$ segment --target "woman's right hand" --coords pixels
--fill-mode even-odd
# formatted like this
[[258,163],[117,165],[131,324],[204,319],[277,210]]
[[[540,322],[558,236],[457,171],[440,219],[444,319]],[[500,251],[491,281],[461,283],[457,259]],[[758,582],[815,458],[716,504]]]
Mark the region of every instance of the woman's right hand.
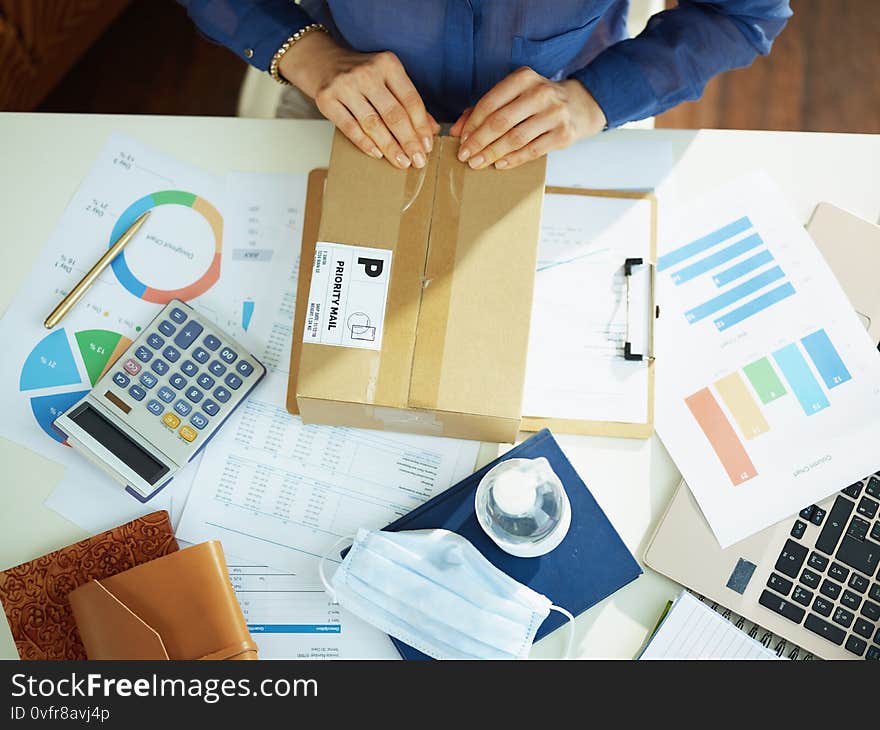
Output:
[[386,157],[397,168],[424,167],[439,125],[427,111],[419,94],[396,55],[388,51],[377,53],[360,53],[342,48],[325,33],[312,31],[296,43],[284,54],[278,69],[285,78],[314,100],[321,113],[332,122],[362,151],[376,158]]

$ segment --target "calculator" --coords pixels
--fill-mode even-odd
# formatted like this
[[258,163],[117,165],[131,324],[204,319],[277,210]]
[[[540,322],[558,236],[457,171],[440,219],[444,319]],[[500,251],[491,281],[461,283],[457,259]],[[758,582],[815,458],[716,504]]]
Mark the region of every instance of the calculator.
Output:
[[181,300],[172,300],[98,380],[89,394],[55,420],[54,425],[67,436],[69,445],[123,484],[131,495],[143,503],[156,495],[204,446],[265,375],[265,367],[252,355],[243,350],[232,338],[212,325]]

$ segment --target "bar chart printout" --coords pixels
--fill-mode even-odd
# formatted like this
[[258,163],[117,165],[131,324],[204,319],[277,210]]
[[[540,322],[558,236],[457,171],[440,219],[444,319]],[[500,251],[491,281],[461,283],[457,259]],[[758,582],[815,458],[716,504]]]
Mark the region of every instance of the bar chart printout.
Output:
[[685,399],[685,403],[708,440],[734,486],[741,484],[757,476],[757,471],[740,439],[709,388],[704,388]]
[[746,215],[660,257],[657,268],[660,272],[668,270],[671,281],[678,287],[698,279],[703,275],[710,275],[715,288],[722,291],[699,304],[689,307],[684,313],[688,323],[695,324],[713,316],[713,324],[718,331],[725,331],[797,293],[781,266],[773,265],[775,260],[759,233],[755,232],[752,222]]

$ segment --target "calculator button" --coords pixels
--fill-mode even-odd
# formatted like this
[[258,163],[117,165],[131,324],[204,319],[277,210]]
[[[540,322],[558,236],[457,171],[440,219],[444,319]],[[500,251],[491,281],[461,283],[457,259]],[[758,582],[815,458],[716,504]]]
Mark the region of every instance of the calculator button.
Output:
[[164,344],[165,340],[157,334],[153,333],[148,336],[146,341],[148,345],[154,349],[160,349]]
[[135,352],[135,356],[141,361],[145,363],[150,361],[152,359],[153,355],[152,351],[147,347],[142,345],[137,348]]
[[157,384],[158,380],[154,374],[148,372],[144,372],[140,378],[140,383],[148,390],[153,388]]
[[214,397],[221,403],[226,403],[230,399],[231,395],[230,391],[222,387],[218,387],[213,393]]
[[179,433],[182,438],[188,442],[191,442],[195,440],[197,436],[197,432],[188,426],[184,426],[180,428]]
[[194,412],[190,418],[190,423],[200,430],[204,429],[208,424],[208,418],[199,412]]
[[169,316],[172,320],[178,324],[181,324],[186,321],[187,315],[184,311],[178,308],[175,308],[170,311]]
[[190,404],[183,400],[178,400],[174,406],[174,410],[182,416],[188,415],[192,410]]
[[164,411],[164,407],[160,401],[153,399],[147,403],[147,408],[152,414],[157,416],[161,415]]
[[202,343],[211,351],[216,351],[220,345],[220,340],[216,336],[212,335],[206,335]]
[[169,379],[169,383],[177,390],[182,390],[187,384],[187,380],[179,374],[175,372]]
[[192,354],[193,359],[202,364],[206,363],[210,357],[210,355],[207,351],[200,347],[197,347]]
[[233,390],[237,390],[242,384],[242,380],[236,375],[230,372],[226,377],[224,381],[227,386]]
[[180,356],[180,352],[172,346],[167,346],[162,354],[168,361],[173,363],[177,361]]
[[180,367],[181,372],[185,375],[190,376],[194,376],[197,374],[198,370],[197,366],[191,361],[187,360],[182,363]]
[[209,415],[214,416],[219,413],[220,407],[218,404],[211,400],[206,400],[202,405],[203,410]]
[[174,391],[164,386],[162,386],[157,393],[158,397],[165,402],[169,403],[174,400],[175,396]]
[[197,384],[206,390],[208,390],[214,385],[215,381],[211,376],[206,373],[202,373],[197,379]]
[[245,377],[249,376],[254,370],[253,366],[248,362],[242,359],[236,366],[236,371],[241,375]]
[[180,423],[180,418],[173,413],[169,412],[163,416],[162,421],[165,425],[175,430]]
[[187,399],[194,403],[198,403],[203,397],[203,392],[198,389],[194,387],[190,387],[186,392]]
[[131,375],[137,375],[141,369],[141,365],[131,358],[126,360],[123,366],[124,370]]
[[233,363],[237,359],[237,355],[235,351],[228,347],[224,347],[220,352],[220,358],[225,362],[229,364]]
[[158,324],[158,329],[162,334],[166,336],[170,336],[176,331],[176,327],[165,319]]
[[129,377],[123,373],[118,370],[113,376],[113,382],[121,388],[127,387],[130,381]]
[[218,377],[222,376],[226,371],[226,367],[220,362],[215,360],[211,362],[208,368],[211,373]]
[[197,337],[201,334],[204,328],[195,320],[189,322],[183,327],[174,340],[175,344],[182,349],[187,349],[195,342]]
[[164,361],[160,359],[155,359],[151,365],[151,369],[160,376],[165,375],[168,371],[170,366]]

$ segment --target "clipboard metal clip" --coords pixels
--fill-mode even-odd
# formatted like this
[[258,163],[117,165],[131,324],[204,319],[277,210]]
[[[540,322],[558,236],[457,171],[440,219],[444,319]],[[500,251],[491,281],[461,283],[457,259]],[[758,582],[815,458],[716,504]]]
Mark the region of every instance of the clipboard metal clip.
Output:
[[631,319],[632,315],[631,286],[633,267],[646,265],[643,257],[624,259],[624,276],[626,283],[626,330],[623,356],[626,361],[642,361],[653,362],[655,358],[653,349],[654,333],[654,321],[659,315],[659,308],[655,309],[653,301],[654,297],[655,267],[653,263],[648,262],[650,281],[650,293],[646,304],[649,309],[647,341],[647,352],[641,353],[633,351],[633,344],[631,338]]

